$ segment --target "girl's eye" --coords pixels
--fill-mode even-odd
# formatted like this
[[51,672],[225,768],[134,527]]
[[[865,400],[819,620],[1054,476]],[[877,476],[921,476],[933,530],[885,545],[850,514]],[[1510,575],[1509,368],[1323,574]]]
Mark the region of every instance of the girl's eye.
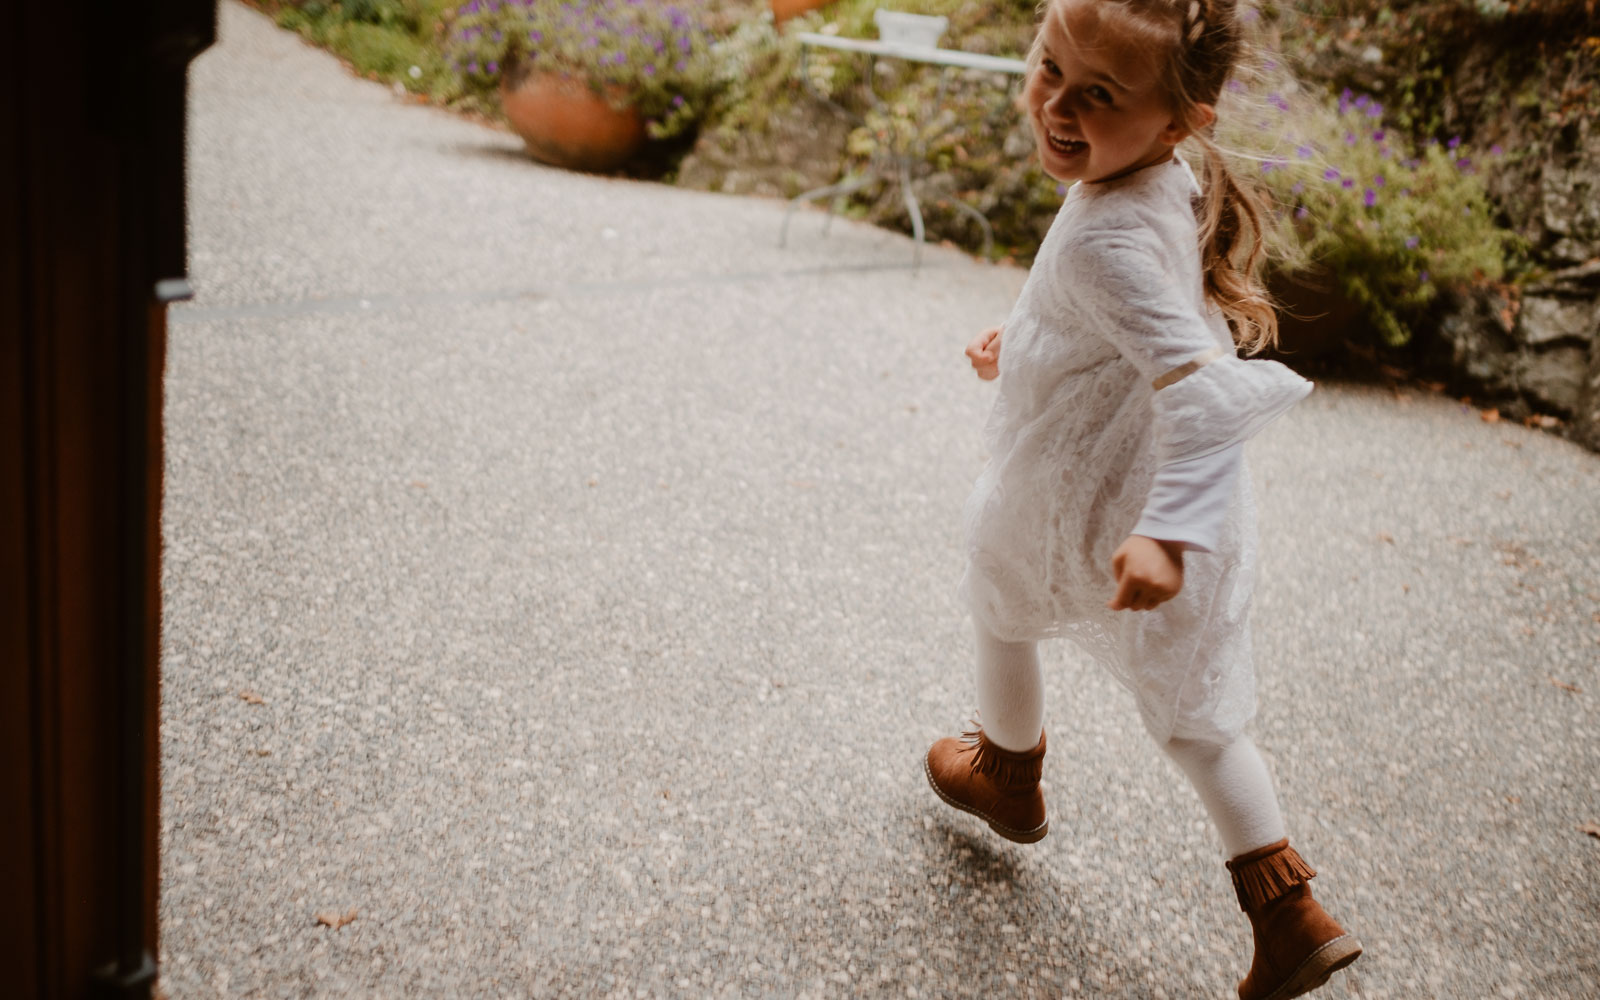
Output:
[[1055,76],[1059,75],[1060,71],[1058,66],[1051,60],[1047,58],[1042,62],[1042,67],[1048,75]]
[[1109,105],[1112,100],[1111,95],[1103,86],[1095,85],[1087,89],[1087,94],[1093,99],[1099,102]]

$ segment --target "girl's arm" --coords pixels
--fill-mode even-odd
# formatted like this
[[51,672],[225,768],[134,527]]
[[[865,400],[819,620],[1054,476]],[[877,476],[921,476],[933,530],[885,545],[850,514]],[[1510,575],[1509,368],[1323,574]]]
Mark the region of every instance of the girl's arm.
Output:
[[1176,595],[1182,587],[1184,550],[1193,548],[1210,551],[1220,531],[1243,464],[1243,443],[1236,443],[1221,451],[1196,459],[1168,463],[1158,468],[1144,511],[1129,538],[1120,546],[1112,560],[1118,590],[1107,606],[1113,610],[1149,610]]

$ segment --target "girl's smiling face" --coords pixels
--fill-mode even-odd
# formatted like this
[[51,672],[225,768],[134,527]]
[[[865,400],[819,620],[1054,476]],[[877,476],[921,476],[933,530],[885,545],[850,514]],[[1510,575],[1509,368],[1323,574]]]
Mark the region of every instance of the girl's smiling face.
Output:
[[1190,133],[1178,123],[1148,42],[1137,44],[1128,25],[1110,17],[1095,0],[1057,0],[1048,11],[1041,26],[1036,61],[1026,80],[1023,97],[1045,173],[1061,181],[1107,181],[1172,157],[1173,147]]

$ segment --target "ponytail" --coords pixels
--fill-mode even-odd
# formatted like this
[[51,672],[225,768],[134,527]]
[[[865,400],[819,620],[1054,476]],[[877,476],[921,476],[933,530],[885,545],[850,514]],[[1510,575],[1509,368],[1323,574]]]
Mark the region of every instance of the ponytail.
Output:
[[1202,194],[1197,209],[1201,258],[1207,296],[1217,303],[1231,323],[1236,344],[1253,355],[1277,346],[1278,321],[1274,303],[1258,276],[1265,252],[1263,218],[1267,212],[1259,195],[1236,178],[1225,161],[1223,152],[1208,135],[1198,131],[1194,137],[1204,154]]
[[[1268,213],[1259,193],[1231,173],[1222,151],[1209,136],[1209,126],[1195,130],[1194,137],[1204,154],[1204,185],[1197,213],[1201,257],[1206,293],[1230,319],[1236,343],[1252,355],[1277,346],[1278,323],[1274,305],[1259,277],[1265,247],[1263,219]],[[1215,104],[1240,54],[1243,41],[1237,14],[1237,0],[1169,0],[1178,13],[1178,57],[1172,61],[1168,84],[1186,113],[1199,101]]]

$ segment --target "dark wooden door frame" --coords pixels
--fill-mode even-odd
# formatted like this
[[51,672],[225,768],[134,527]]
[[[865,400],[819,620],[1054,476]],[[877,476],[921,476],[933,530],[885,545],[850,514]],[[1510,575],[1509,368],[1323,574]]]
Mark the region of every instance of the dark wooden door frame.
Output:
[[184,149],[187,64],[215,38],[214,0],[102,1],[83,4],[13,4],[3,35],[5,93],[0,94],[0,617],[0,971],[0,993],[24,998],[149,997],[157,974],[159,641],[162,402],[167,303],[187,296]]

